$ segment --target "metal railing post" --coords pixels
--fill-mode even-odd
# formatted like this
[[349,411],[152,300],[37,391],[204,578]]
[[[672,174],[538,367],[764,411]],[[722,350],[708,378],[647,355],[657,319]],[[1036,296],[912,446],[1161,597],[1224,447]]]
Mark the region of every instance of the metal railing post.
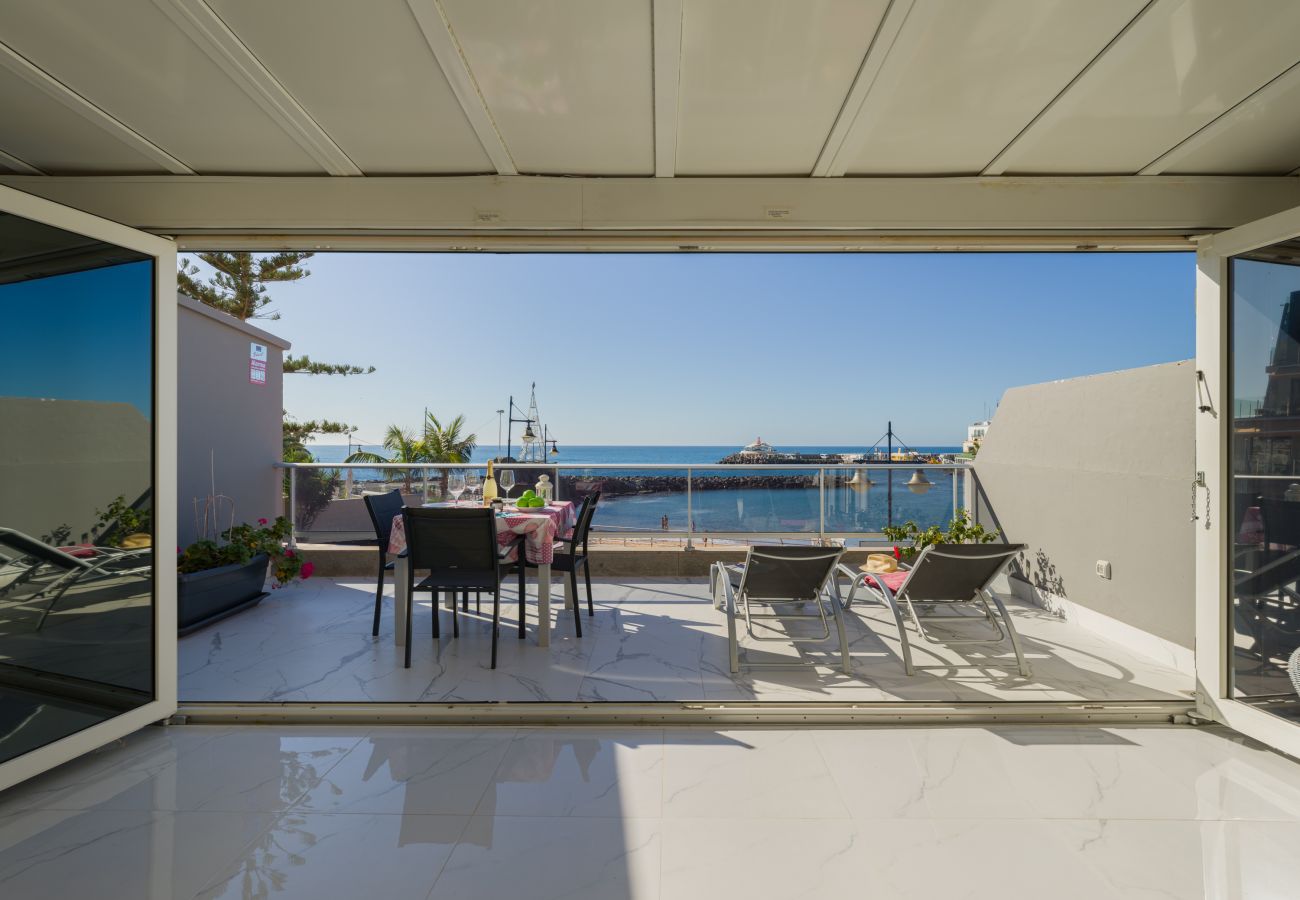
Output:
[[951,470],[952,484],[952,516],[956,517],[959,506],[959,470],[955,467]]
[[819,468],[818,472],[819,490],[819,528],[818,539],[820,545],[825,546],[826,541],[825,534],[826,512],[826,499],[825,468]]
[[688,466],[686,481],[687,519],[687,538],[685,549],[690,550],[694,549],[693,544],[693,510],[692,487],[692,469]]
[[291,548],[296,547],[296,475],[297,469],[291,466],[289,470],[289,507],[288,516],[290,524],[290,531],[288,545]]

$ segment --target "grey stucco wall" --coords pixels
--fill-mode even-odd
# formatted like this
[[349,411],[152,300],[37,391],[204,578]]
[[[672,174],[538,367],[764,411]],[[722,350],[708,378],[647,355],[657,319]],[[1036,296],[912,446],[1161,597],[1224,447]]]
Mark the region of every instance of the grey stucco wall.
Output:
[[7,439],[0,442],[0,525],[40,538],[66,525],[73,543],[91,539],[97,523],[96,510],[106,509],[117,496],[123,496],[128,505],[138,501],[151,485],[152,432],[149,420],[132,404],[11,397],[0,397],[0,417]]
[[[974,466],[987,503],[981,502],[982,522],[992,517],[1010,541],[1028,544],[1022,572],[1036,587],[1188,649],[1194,644],[1193,525],[1189,520],[1194,451],[1194,366],[1186,361],[1018,388],[1005,392]],[[1107,581],[1095,573],[1098,559],[1111,562],[1113,578]]]
[[[178,295],[178,540],[183,547],[198,538],[194,500],[211,494],[214,475],[216,491],[233,499],[235,522],[252,522],[261,517],[273,518],[280,512],[280,475],[271,467],[282,455],[283,355],[290,343],[230,316],[211,309],[184,295]],[[250,382],[250,344],[256,342],[268,347],[265,385]]]

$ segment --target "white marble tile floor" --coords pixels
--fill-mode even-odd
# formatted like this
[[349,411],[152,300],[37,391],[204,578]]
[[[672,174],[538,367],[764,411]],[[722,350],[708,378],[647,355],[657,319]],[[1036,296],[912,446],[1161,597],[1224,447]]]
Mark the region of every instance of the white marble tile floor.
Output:
[[898,898],[1291,898],[1300,879],[1300,765],[1226,730],[1185,726],[1027,726],[784,728],[182,726],[151,728],[0,794],[0,896],[30,900],[207,900],[211,898],[527,898],[623,900],[746,897],[755,900],[835,896]]
[[[461,637],[453,640],[445,610],[441,641],[433,642],[429,595],[421,595],[415,611],[413,667],[406,670],[392,636],[391,584],[386,595],[380,636],[372,638],[373,582],[317,580],[275,592],[260,605],[180,640],[180,697],[182,701],[810,701],[873,702],[895,700],[950,702],[1008,700],[1052,701],[1188,699],[1192,679],[1155,660],[1139,656],[1037,608],[1008,601],[1034,671],[1030,678],[1018,676],[1009,646],[932,645],[913,639],[918,674],[904,674],[893,619],[883,607],[857,602],[845,615],[854,672],[841,673],[833,645],[765,643],[751,651],[768,659],[813,660],[817,666],[727,671],[726,620],[710,603],[707,586],[699,581],[663,580],[632,583],[596,580],[594,617],[583,616],[584,637],[575,638],[572,614],[554,603],[551,647],[536,646],[536,602],[529,602],[530,628],[525,641],[517,640],[517,603],[513,590],[506,591],[497,670],[490,670],[487,618],[463,615]],[[957,629],[980,629],[981,621],[948,626]]]

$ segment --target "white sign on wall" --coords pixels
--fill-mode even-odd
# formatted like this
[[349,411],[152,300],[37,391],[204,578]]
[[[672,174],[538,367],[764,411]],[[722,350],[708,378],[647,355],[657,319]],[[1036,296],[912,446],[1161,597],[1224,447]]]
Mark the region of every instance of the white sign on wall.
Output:
[[249,377],[250,383],[257,385],[266,385],[267,375],[266,371],[268,354],[268,349],[266,345],[254,342],[250,342],[250,366]]

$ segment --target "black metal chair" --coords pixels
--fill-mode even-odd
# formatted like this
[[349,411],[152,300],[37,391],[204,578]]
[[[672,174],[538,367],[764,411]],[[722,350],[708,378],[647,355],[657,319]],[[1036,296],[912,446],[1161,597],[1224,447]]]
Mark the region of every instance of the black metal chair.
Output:
[[[555,551],[551,565],[552,572],[566,573],[569,583],[569,595],[573,601],[575,621],[575,631],[577,638],[582,636],[581,619],[577,591],[577,572],[580,567],[584,573],[589,617],[594,615],[594,607],[590,573],[588,565],[588,537],[592,519],[601,494],[597,491],[585,497],[579,510],[575,527],[569,536],[557,539],[556,546],[567,546],[567,550]],[[536,564],[524,561],[529,568],[536,568]]]
[[404,502],[400,491],[394,490],[385,494],[365,495],[364,500],[375,531],[378,551],[378,566],[372,636],[379,635],[385,572],[394,569],[394,562],[388,560],[388,547],[394,518],[402,513]]
[[[459,637],[459,611],[455,601],[457,594],[467,591],[488,592],[493,597],[491,655],[491,669],[496,667],[499,629],[500,593],[503,557],[512,551],[523,552],[521,536],[505,549],[499,547],[493,510],[486,508],[405,508],[403,512],[408,554],[408,595],[406,630],[405,668],[410,668],[413,641],[412,615],[415,591],[430,591],[433,596],[433,638],[440,638],[439,594],[446,591],[452,598],[453,637]],[[429,574],[416,584],[414,572],[427,569]]]

